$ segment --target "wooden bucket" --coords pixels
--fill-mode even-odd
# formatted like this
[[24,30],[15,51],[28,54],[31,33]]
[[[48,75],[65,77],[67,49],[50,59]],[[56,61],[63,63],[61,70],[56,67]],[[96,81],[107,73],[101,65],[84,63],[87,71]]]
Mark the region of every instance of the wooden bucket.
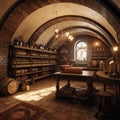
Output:
[[10,78],[6,77],[7,78],[1,79],[0,84],[0,93],[6,94],[7,95],[11,95],[17,92],[19,86],[18,81],[17,82],[14,78]]

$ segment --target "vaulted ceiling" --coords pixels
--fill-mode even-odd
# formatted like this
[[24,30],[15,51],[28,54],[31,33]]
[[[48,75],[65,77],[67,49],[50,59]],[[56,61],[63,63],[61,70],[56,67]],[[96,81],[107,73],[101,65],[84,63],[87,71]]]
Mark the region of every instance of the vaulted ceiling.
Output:
[[[8,0],[10,1],[5,0],[1,0],[0,7],[0,17],[1,22],[0,26],[3,30],[7,23],[8,30],[10,28],[11,43],[16,39],[20,40],[22,39],[25,43],[42,45],[51,48],[57,49],[68,39],[60,39],[65,37],[64,33],[69,32],[74,38],[74,40],[77,36],[84,35],[88,35],[100,39],[106,43],[107,45],[111,47],[118,44],[119,40],[118,36],[120,33],[120,9],[119,4],[120,6],[119,0],[82,0],[76,1],[78,0],[23,0]],[[59,31],[59,39],[55,37],[55,31],[54,31],[57,27]]]

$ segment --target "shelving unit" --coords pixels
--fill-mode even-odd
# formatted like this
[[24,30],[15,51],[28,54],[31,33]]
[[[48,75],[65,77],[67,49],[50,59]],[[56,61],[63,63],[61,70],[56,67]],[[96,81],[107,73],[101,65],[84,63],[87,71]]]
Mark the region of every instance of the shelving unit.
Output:
[[14,46],[10,46],[9,64],[9,76],[14,78],[20,83],[32,82],[33,83],[36,81],[34,80],[39,80],[39,79],[51,76],[55,69],[56,64],[57,52],[52,50],[39,49],[28,47],[26,47],[18,45],[12,45]]
[[66,48],[62,48],[61,50],[60,48],[59,55],[59,64],[67,64],[69,61],[69,50]]
[[108,49],[104,47],[98,47],[96,48],[92,48],[91,57],[92,60],[104,60],[109,58],[110,57],[110,53],[109,49]]

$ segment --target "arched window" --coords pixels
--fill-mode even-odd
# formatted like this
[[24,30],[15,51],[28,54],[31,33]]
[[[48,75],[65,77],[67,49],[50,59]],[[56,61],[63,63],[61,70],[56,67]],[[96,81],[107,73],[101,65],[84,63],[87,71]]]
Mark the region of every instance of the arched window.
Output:
[[81,41],[77,41],[75,44],[74,49],[74,59],[75,61],[79,61],[81,63],[86,63],[87,61],[87,46],[86,42]]

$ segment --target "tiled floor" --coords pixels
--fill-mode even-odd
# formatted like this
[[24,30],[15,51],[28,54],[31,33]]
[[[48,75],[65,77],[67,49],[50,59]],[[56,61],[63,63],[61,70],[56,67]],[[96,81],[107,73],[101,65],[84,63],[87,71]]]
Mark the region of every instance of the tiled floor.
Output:
[[[52,78],[46,78],[48,79],[43,79],[35,82],[35,84],[31,85],[31,89],[28,91],[20,91],[15,94],[10,96],[6,96],[0,95],[0,112],[1,112],[7,109],[18,102],[23,101],[39,107],[41,107],[47,110],[48,111],[47,114],[40,120],[96,120],[95,116],[94,115],[94,105],[92,106],[89,105],[84,103],[84,104],[77,100],[59,99],[55,99],[55,92],[56,88],[55,85],[55,80]],[[73,82],[72,85],[77,87],[81,85],[84,86],[86,85],[83,83]],[[62,81],[61,84],[62,85],[66,84]],[[101,86],[97,86],[100,88],[101,90]]]

